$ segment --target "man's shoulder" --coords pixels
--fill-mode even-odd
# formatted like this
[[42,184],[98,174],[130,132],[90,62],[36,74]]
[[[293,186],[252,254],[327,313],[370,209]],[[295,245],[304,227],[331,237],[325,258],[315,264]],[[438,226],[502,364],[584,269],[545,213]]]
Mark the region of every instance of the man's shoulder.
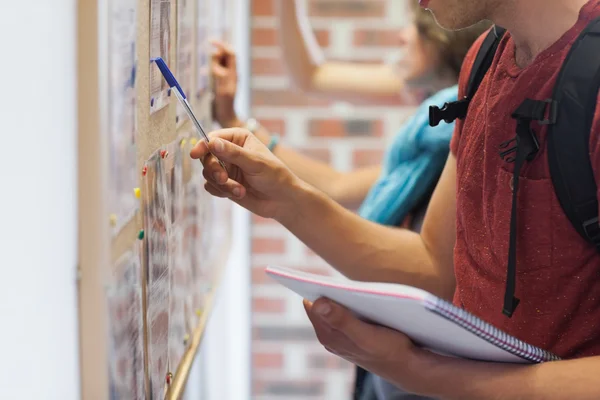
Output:
[[465,96],[468,83],[470,75],[478,53],[481,48],[484,41],[493,28],[493,26],[483,33],[477,39],[473,44],[467,53],[463,61],[459,78],[459,97],[461,98]]

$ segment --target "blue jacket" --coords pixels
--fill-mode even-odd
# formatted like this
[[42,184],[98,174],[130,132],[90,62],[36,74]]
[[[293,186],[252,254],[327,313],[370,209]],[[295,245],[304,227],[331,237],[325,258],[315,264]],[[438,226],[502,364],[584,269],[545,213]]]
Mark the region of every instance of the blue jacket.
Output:
[[359,214],[366,219],[382,224],[398,226],[404,219],[418,204],[436,182],[445,164],[449,151],[449,144],[453,133],[454,123],[450,124],[442,123],[436,127],[429,127],[429,105],[436,105],[440,107],[446,102],[456,101],[458,93],[458,86],[453,86],[437,93],[422,103],[414,114],[403,126],[395,137],[391,146],[385,153],[381,175],[366,197],[359,210]]

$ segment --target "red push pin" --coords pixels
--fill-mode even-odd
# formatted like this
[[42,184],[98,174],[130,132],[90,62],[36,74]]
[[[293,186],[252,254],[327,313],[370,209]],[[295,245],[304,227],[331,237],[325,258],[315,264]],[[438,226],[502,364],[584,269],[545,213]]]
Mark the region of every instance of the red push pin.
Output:
[[148,168],[147,170],[147,166],[144,166],[142,170],[142,175],[145,176],[146,176]]
[[162,150],[160,153],[161,158],[163,158],[163,159],[167,157],[168,153],[166,150]]
[[172,381],[172,378],[173,376],[171,372],[168,372],[166,376],[166,381],[167,385],[171,385]]

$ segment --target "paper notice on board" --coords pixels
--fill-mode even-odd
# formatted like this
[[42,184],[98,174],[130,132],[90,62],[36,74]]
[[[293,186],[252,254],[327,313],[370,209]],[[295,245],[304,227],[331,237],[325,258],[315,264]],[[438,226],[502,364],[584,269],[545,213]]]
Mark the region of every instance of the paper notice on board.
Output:
[[[170,65],[170,49],[171,45],[170,30],[170,18],[171,0],[151,0],[150,46],[150,58],[161,57],[169,67]],[[150,70],[150,103],[151,113],[155,112],[161,109],[169,103],[169,87],[166,81],[162,76],[156,64],[152,63]]]
[[113,233],[117,232],[126,220],[129,220],[139,204],[132,191],[137,185],[136,160],[135,96],[136,48],[136,16],[137,0],[110,0],[108,4],[109,10],[108,70],[109,82],[108,92],[109,120],[109,175],[109,211],[112,216]]
[[169,155],[165,163],[166,180],[167,184],[171,225],[168,232],[169,250],[170,296],[169,341],[169,363],[174,366],[178,366],[185,350],[186,342],[186,334],[190,334],[186,325],[185,310],[185,298],[188,288],[186,284],[186,264],[183,249],[184,215],[184,208],[183,163],[184,153],[179,141],[167,147]]
[[107,288],[109,347],[109,370],[111,398],[141,400],[145,399],[143,347],[143,324],[140,269],[141,265],[139,242],[135,242],[133,248],[121,257],[113,267],[114,275]]
[[[211,17],[209,3],[211,0],[197,0],[196,8],[197,28],[197,38],[196,42],[197,50],[196,81],[196,99],[199,100],[207,93],[209,84],[209,59],[210,55],[209,30],[209,22]],[[216,0],[212,0],[213,4]]]
[[[177,62],[177,78],[186,96],[193,96],[193,91],[192,82],[193,78],[194,34],[194,0],[178,0],[178,21]],[[181,123],[186,119],[186,114],[184,109],[178,101],[177,110],[177,122]]]
[[157,151],[146,163],[147,170],[142,191],[144,198],[145,234],[146,248],[147,294],[148,355],[148,364],[151,390],[153,394],[152,398],[162,398],[166,385],[165,377],[172,367],[169,363],[168,353],[170,307],[170,280],[169,263],[170,259],[169,236],[171,220],[170,215],[168,193],[165,171],[164,160]]

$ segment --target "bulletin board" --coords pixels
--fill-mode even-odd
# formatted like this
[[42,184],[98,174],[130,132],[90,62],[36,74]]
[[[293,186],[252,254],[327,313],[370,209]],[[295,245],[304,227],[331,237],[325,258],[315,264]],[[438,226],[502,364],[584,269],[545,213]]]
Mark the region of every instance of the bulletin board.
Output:
[[[94,10],[83,8],[79,11],[79,49],[89,57],[80,56],[80,137],[85,132],[80,149],[80,203],[93,199],[99,204],[95,210],[81,209],[81,225],[86,224],[87,235],[80,235],[80,303],[83,398],[138,399],[179,399],[183,395],[190,370],[200,344],[229,252],[232,207],[229,201],[212,197],[203,189],[202,164],[188,157],[190,150],[201,139],[151,59],[161,55],[180,82],[203,126],[210,131],[214,126],[211,116],[212,88],[208,62],[210,58],[209,36],[229,41],[231,37],[231,2],[220,0],[98,0],[101,16],[95,30],[91,26]],[[100,56],[90,58],[90,42],[96,42]],[[96,88],[99,101],[96,105],[87,98]],[[104,361],[108,371],[106,375],[97,372]],[[95,148],[98,158],[83,155]],[[97,126],[92,126],[93,115],[97,116]],[[89,84],[95,77],[99,87]],[[88,182],[96,177],[102,182]]]

